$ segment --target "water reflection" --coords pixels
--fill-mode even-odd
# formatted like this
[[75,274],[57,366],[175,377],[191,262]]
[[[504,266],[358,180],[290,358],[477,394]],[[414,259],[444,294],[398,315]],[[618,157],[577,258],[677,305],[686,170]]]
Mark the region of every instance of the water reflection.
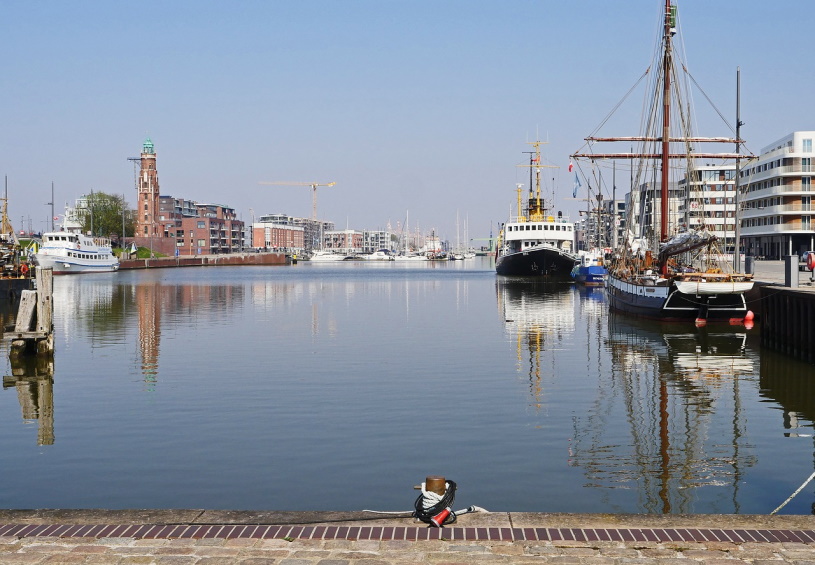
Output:
[[53,385],[53,359],[49,357],[39,356],[11,358],[11,369],[12,375],[3,375],[3,389],[16,388],[19,403],[22,411],[22,417],[24,421],[32,422],[36,421],[38,425],[37,445],[52,445],[54,441],[54,408]]
[[[54,441],[54,409],[53,386],[54,364],[52,356],[10,356],[10,375],[3,375],[3,390],[12,388],[16,390],[24,422],[36,422],[38,426],[37,445],[52,445]],[[10,303],[6,301],[0,301],[0,320],[2,328],[13,327],[16,317],[16,311],[17,303]]]
[[782,423],[786,437],[812,437],[812,423],[815,419],[815,369],[809,364],[800,361],[770,349],[762,351],[760,377],[760,396],[779,403],[782,407]]
[[[590,486],[603,489],[635,489],[642,509],[650,513],[691,513],[698,489],[717,487],[716,504],[733,513],[740,512],[739,491],[743,471],[756,463],[752,443],[745,441],[747,422],[742,407],[741,381],[755,374],[756,357],[746,349],[746,331],[735,328],[693,328],[645,323],[611,314],[608,319],[608,345],[613,365],[598,387],[596,400],[588,414],[575,419],[575,444],[573,464],[583,469]],[[617,436],[605,425],[610,419],[624,420],[628,425],[617,429]]]
[[574,308],[575,296],[571,286],[560,283],[550,283],[531,280],[516,280],[499,277],[496,283],[499,311],[504,322],[506,331],[515,344],[517,359],[517,371],[528,378],[530,394],[534,400],[534,408],[541,409],[544,390],[542,377],[545,373],[551,375],[555,374],[556,352],[561,349],[565,340],[570,340],[575,330],[575,317]]
[[[336,268],[270,269],[238,268],[180,269],[58,279],[55,284],[56,357],[59,373],[51,379],[48,367],[9,367],[1,400],[7,433],[0,436],[5,466],[19,470],[23,482],[0,492],[9,507],[116,507],[323,508],[358,509],[361,503],[354,486],[376,474],[377,507],[400,508],[404,502],[398,490],[435,465],[467,487],[471,502],[490,508],[522,511],[763,513],[773,510],[812,472],[811,420],[815,417],[815,381],[812,367],[759,348],[757,336],[738,327],[661,327],[610,316],[603,290],[495,278],[494,269],[462,273],[342,266]],[[457,439],[428,452],[421,416],[430,413],[437,432]],[[60,446],[41,458],[32,439],[37,425],[40,444],[53,443],[55,405]],[[804,490],[784,512],[807,513],[814,494]],[[73,489],[41,489],[55,473],[67,478]],[[514,479],[497,493],[494,476],[510,468]],[[243,480],[230,479],[240,467]]]

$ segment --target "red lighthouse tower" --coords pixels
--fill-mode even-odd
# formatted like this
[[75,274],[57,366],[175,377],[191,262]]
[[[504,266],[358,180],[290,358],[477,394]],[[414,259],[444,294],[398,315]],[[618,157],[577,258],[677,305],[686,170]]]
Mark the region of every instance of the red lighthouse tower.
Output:
[[152,141],[148,137],[144,142],[141,154],[141,164],[137,186],[138,198],[136,209],[136,237],[142,244],[147,238],[151,239],[159,236],[158,224],[159,198],[160,193],[158,176],[156,166],[156,155]]

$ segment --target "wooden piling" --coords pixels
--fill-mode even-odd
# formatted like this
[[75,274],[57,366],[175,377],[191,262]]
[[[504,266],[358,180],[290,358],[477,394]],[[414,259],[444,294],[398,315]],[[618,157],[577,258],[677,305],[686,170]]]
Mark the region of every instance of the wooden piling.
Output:
[[25,290],[21,294],[16,321],[14,328],[4,334],[4,339],[11,341],[9,357],[13,358],[23,355],[35,355],[48,356],[53,355],[54,348],[53,329],[53,272],[51,268],[36,267],[35,274],[37,291]]

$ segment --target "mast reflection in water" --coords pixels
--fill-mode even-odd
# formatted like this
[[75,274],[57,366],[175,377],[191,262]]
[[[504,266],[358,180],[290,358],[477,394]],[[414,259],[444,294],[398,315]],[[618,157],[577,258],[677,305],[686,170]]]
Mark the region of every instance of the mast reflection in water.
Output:
[[621,509],[631,504],[624,499],[636,497],[638,511],[652,513],[693,513],[700,496],[713,499],[718,512],[741,512],[739,491],[745,470],[757,463],[752,442],[747,439],[747,419],[742,407],[742,385],[753,393],[759,357],[747,349],[747,330],[733,326],[698,328],[684,324],[665,325],[607,313],[604,290],[539,284],[498,282],[498,292],[506,329],[515,339],[518,358],[518,372],[528,378],[532,403],[538,410],[547,406],[547,385],[582,369],[559,363],[559,350],[576,338],[575,312],[585,325],[587,366],[599,377],[595,387],[584,389],[588,409],[572,414],[573,430],[569,448],[569,465],[582,470],[586,479],[584,487],[601,490],[604,503]]
[[[590,483],[605,488],[634,488],[645,511],[655,513],[691,513],[700,488],[719,487],[732,498],[731,512],[739,513],[739,487],[744,470],[756,462],[746,437],[746,419],[741,407],[740,380],[753,375],[756,360],[746,354],[746,332],[727,326],[721,329],[637,322],[623,316],[611,315],[608,319],[608,347],[611,353],[611,371],[600,387],[594,407],[586,416],[575,420],[575,465],[583,467]],[[628,437],[610,438],[602,423],[612,414],[627,421]]]

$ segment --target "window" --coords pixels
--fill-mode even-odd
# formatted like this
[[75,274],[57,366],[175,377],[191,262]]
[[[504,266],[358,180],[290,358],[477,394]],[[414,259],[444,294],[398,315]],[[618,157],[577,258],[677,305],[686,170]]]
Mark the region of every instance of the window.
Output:
[[812,139],[803,139],[802,142],[802,152],[807,153],[811,153],[812,151]]
[[807,192],[811,191],[811,177],[802,177],[801,179],[802,191]]
[[203,229],[206,227],[204,221],[198,221],[197,224],[197,228],[202,229]]
[[811,216],[807,215],[806,216],[802,216],[802,229],[805,230],[811,230],[812,228],[811,220]]

